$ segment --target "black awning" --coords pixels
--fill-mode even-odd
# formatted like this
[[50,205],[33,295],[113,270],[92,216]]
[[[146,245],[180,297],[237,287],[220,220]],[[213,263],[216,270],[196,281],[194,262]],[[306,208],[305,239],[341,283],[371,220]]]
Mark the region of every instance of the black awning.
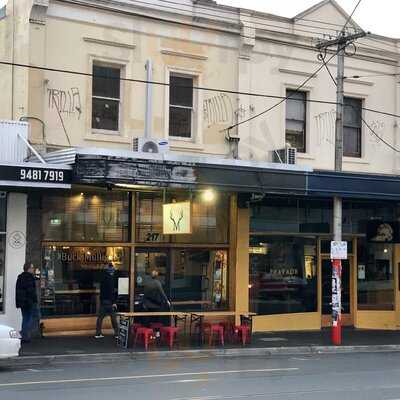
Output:
[[228,164],[207,164],[203,162],[190,162],[153,159],[140,159],[107,155],[77,154],[74,166],[74,174],[73,183],[81,184],[104,185],[124,184],[157,187],[199,188],[212,187],[221,190],[244,193],[278,194],[310,196],[317,197],[331,197],[337,195],[350,198],[363,198],[396,200],[400,199],[400,178],[395,176],[326,171],[293,170],[255,166]]
[[342,172],[342,173],[330,171],[315,171],[309,174],[307,191],[309,195],[329,197],[336,195],[343,197],[354,198],[360,198],[400,200],[400,178],[396,176],[365,174]]
[[305,172],[275,169],[270,170],[253,167],[242,167],[231,165],[218,165],[199,163],[189,163],[174,161],[144,160],[105,156],[77,155],[74,171],[74,183],[87,184],[126,184],[162,187],[180,187],[185,188],[214,187],[221,190],[241,192],[268,193],[279,193],[283,194],[290,193],[305,195],[307,178]]

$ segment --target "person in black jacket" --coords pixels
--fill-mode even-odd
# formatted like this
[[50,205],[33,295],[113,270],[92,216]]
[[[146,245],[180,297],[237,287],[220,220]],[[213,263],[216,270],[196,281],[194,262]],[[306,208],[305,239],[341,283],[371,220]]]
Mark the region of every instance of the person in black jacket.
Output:
[[30,341],[33,316],[34,312],[37,307],[38,298],[37,297],[36,284],[33,272],[34,268],[31,262],[25,262],[23,269],[25,271],[18,276],[16,284],[16,307],[21,309],[22,317],[21,338],[23,342],[28,342]]
[[168,298],[165,293],[161,283],[158,279],[159,272],[154,269],[151,272],[150,278],[146,276],[144,283],[144,307],[149,311],[158,311],[165,310],[170,308],[170,302]]
[[[161,283],[158,279],[159,274],[157,270],[153,269],[150,276],[146,276],[144,283],[144,293],[143,306],[145,310],[149,312],[170,311],[171,309],[171,304],[163,288]],[[159,317],[156,316],[148,318],[147,323],[154,322],[160,322],[167,325],[169,324],[169,317]]]
[[96,328],[96,333],[95,338],[103,338],[102,331],[102,324],[103,320],[106,316],[110,316],[115,336],[117,336],[118,332],[118,325],[116,317],[116,311],[117,307],[115,303],[116,302],[115,283],[114,278],[115,270],[111,262],[106,268],[104,276],[101,282],[100,289],[100,307],[99,314],[97,319]]

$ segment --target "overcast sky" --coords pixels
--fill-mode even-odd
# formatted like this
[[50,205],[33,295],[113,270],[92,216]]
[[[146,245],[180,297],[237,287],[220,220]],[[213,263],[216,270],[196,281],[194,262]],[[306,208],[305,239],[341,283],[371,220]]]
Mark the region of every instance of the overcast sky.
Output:
[[[353,17],[354,20],[365,30],[378,34],[391,37],[400,38],[400,26],[399,22],[400,14],[400,0],[362,0]],[[258,10],[287,17],[292,17],[319,2],[318,0],[217,0],[218,3]],[[359,0],[337,0],[343,9],[350,14]]]
[[[400,26],[399,22],[400,12],[400,0],[362,0],[354,15],[354,20],[365,30],[378,34],[391,37],[400,38]],[[217,0],[218,3],[258,10],[287,17],[292,17],[311,6],[319,2],[316,0]],[[338,3],[350,14],[358,0],[337,0]],[[6,0],[0,0],[0,7],[8,1]]]

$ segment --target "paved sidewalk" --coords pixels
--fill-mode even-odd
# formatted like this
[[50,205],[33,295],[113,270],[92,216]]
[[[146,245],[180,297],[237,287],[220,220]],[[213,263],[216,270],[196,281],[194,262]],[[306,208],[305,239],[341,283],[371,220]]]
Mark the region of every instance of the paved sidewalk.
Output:
[[300,353],[308,352],[369,351],[400,351],[400,332],[394,331],[382,331],[343,329],[343,335],[342,346],[336,347],[331,344],[329,328],[321,331],[295,332],[257,333],[253,335],[252,343],[244,347],[237,344],[228,344],[224,347],[218,346],[210,347],[206,345],[200,346],[180,340],[180,344],[172,352],[165,346],[152,346],[149,352],[145,353],[143,347],[139,346],[135,349],[123,349],[117,346],[114,338],[110,336],[100,339],[85,336],[59,337],[49,337],[41,339],[35,339],[31,343],[23,345],[20,359],[31,359],[43,357],[52,358],[59,356],[77,356],[81,358],[86,355],[101,357],[102,355],[111,357],[126,356],[135,357],[147,354],[163,357],[170,355],[197,355],[201,354],[210,355],[242,355]]

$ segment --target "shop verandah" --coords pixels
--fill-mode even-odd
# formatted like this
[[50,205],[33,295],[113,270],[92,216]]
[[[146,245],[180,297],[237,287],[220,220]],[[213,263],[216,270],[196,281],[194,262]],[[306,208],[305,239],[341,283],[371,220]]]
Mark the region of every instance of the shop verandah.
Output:
[[[369,231],[378,228],[376,221],[388,223],[396,233],[397,207],[394,201],[397,181],[382,176],[382,182],[390,181],[391,195],[382,194],[387,200],[383,201],[367,193],[371,188],[365,185],[360,189],[354,185],[354,175],[330,177],[331,181],[321,185],[321,175],[299,170],[285,171],[265,170],[267,175],[257,176],[258,170],[245,166],[238,170],[236,166],[199,166],[167,161],[160,172],[160,163],[150,166],[151,162],[90,155],[75,159],[75,190],[32,200],[41,211],[36,213],[35,228],[42,226],[42,237],[34,233],[37,264],[42,266],[41,277],[42,317],[46,334],[93,330],[98,306],[98,277],[107,262],[112,261],[117,269],[118,306],[120,311],[135,311],[134,304],[140,294],[143,279],[153,267],[159,270],[162,283],[176,310],[194,312],[234,311],[236,324],[241,314],[254,312],[253,331],[312,330],[329,325],[330,263],[328,255],[331,227],[331,195],[336,192],[332,180],[339,179],[343,191],[343,180],[350,179],[353,192],[345,206],[344,232],[349,243],[350,257],[344,264],[344,323],[358,327],[385,329],[397,329],[398,292],[397,249],[396,239],[380,242],[373,241]],[[163,205],[190,201],[192,208],[192,232],[183,234],[165,235],[163,231]],[[210,188],[214,194],[212,198],[203,196]],[[162,190],[158,185],[163,179],[168,181]],[[262,191],[256,198],[250,193]]]
[[[216,311],[237,313],[236,324],[241,314],[252,312],[257,314],[253,319],[253,331],[310,330],[319,329],[330,325],[331,267],[329,256],[331,209],[330,200],[293,197],[271,196],[261,202],[241,208],[237,207],[237,195],[219,193],[216,198],[220,206],[203,203],[200,192],[198,196],[191,194],[196,216],[191,239],[195,243],[181,243],[183,235],[172,242],[159,234],[158,242],[145,242],[160,226],[163,201],[159,192],[134,193],[85,190],[71,194],[55,194],[42,199],[47,213],[41,217],[45,238],[52,238],[42,242],[41,299],[41,311],[46,334],[74,331],[93,331],[99,303],[99,279],[105,265],[112,260],[117,270],[116,285],[119,312],[138,311],[135,305],[142,293],[144,279],[152,269],[157,269],[164,289],[171,301],[175,311],[212,313]],[[382,221],[392,226],[395,238],[397,207],[392,202],[350,201],[345,204],[345,238],[348,242],[349,258],[343,262],[343,278],[342,291],[344,324],[361,328],[396,329],[398,304],[398,247],[397,243],[372,241],[372,236]],[[135,221],[134,234],[140,238],[134,241],[121,241],[132,228],[122,221]],[[101,226],[105,215],[119,215],[120,220]],[[79,242],[72,239],[90,234],[96,241]],[[118,237],[117,242],[99,241],[99,237]],[[139,210],[134,218],[129,215],[134,196],[135,210]],[[212,243],[197,242],[198,238],[212,237]],[[67,234],[69,241],[53,240]]]

